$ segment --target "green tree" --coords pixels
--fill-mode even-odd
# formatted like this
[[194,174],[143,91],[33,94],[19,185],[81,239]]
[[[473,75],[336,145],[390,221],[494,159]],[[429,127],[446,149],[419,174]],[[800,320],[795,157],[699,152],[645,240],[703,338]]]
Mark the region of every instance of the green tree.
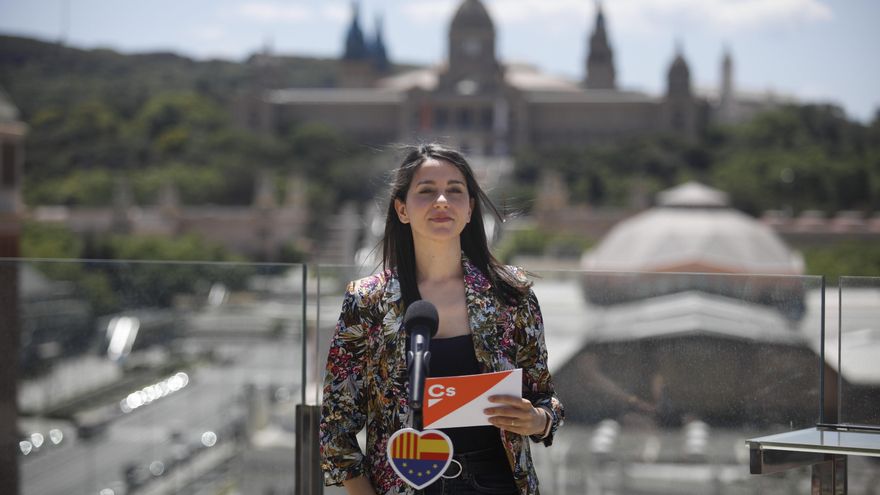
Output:
[[145,145],[148,159],[186,158],[204,152],[212,134],[229,124],[227,115],[217,103],[193,92],[165,92],[156,95],[145,103],[131,124],[130,132],[134,140]]
[[[172,303],[175,295],[183,293],[190,294],[196,292],[199,287],[207,287],[216,282],[221,282],[233,289],[242,288],[253,269],[242,263],[242,258],[231,255],[221,247],[207,243],[192,235],[174,239],[152,236],[117,236],[106,236],[97,241],[110,258],[119,262],[105,264],[101,266],[116,294],[126,306],[142,307],[151,306],[167,307]],[[227,263],[219,264],[205,263],[206,261]]]
[[807,273],[814,275],[824,275],[832,282],[842,275],[852,275],[876,277],[880,277],[880,245],[874,242],[847,241],[827,246],[811,247],[803,250]]

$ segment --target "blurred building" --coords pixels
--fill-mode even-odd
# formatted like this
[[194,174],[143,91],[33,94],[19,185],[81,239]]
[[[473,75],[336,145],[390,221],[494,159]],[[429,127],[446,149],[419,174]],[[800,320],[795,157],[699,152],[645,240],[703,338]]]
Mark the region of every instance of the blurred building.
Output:
[[861,211],[845,210],[829,213],[819,210],[805,210],[794,216],[790,211],[776,210],[768,210],[762,214],[761,221],[776,231],[787,241],[800,246],[811,246],[824,245],[846,241],[863,241],[867,242],[880,240],[880,213],[876,212],[872,214]]
[[[677,426],[697,418],[710,424],[732,427],[756,421],[809,423],[818,400],[817,356],[805,334],[819,331],[818,320],[809,320],[816,328],[805,327],[806,293],[814,288],[798,276],[805,270],[801,256],[786,245],[777,234],[757,220],[731,208],[724,193],[693,182],[659,193],[656,206],[616,224],[596,247],[585,253],[580,266],[587,271],[581,285],[592,316],[584,323],[582,348],[554,373],[559,391],[569,390],[566,400],[571,421],[589,423],[641,413],[666,426]],[[785,376],[796,395],[781,389],[779,377]]]
[[367,41],[361,29],[357,4],[346,36],[338,88],[267,88],[260,99],[252,101],[250,112],[239,112],[242,123],[262,130],[283,129],[302,123],[322,123],[341,130],[361,142],[377,145],[416,139],[440,139],[476,155],[505,155],[516,148],[582,145],[659,132],[669,132],[691,137],[713,120],[728,123],[748,118],[758,109],[765,109],[775,102],[762,98],[742,98],[734,91],[732,59],[728,50],[723,60],[723,86],[716,96],[706,99],[694,93],[688,64],[680,47],[675,51],[666,74],[666,91],[660,96],[620,88],[617,81],[613,50],[604,13],[599,5],[585,48],[584,77],[580,82],[549,75],[530,65],[505,63],[497,58],[495,24],[481,0],[462,0],[449,25],[447,60],[436,66],[389,75],[387,54],[379,22],[374,41]]
[[801,275],[805,269],[801,255],[791,250],[771,228],[744,213],[730,207],[726,193],[695,182],[689,182],[659,193],[655,207],[644,211],[616,225],[595,248],[587,253],[582,260],[582,268],[591,271],[688,272],[719,273],[751,273],[789,275]]
[[256,182],[253,202],[250,206],[182,205],[176,188],[169,184],[162,189],[158,204],[142,206],[133,203],[129,184],[122,179],[115,185],[113,207],[91,207],[41,206],[34,208],[29,214],[30,218],[38,222],[63,224],[73,232],[82,235],[111,232],[170,237],[179,235],[194,234],[210,242],[221,245],[233,252],[244,254],[262,260],[276,260],[285,246],[295,244],[305,232],[309,215],[304,182],[296,178],[289,179],[286,198],[281,202],[277,201],[274,182],[269,175],[261,175]]
[[[556,389],[566,406],[566,435],[556,440],[565,451],[564,462],[538,449],[555,478],[593,493],[665,494],[801,493],[810,488],[796,474],[755,480],[748,475],[749,454],[742,441],[762,434],[816,425],[821,405],[820,372],[824,371],[825,411],[837,411],[830,421],[875,426],[880,419],[876,405],[880,395],[880,369],[875,365],[880,345],[880,289],[872,278],[858,277],[840,281],[840,294],[817,277],[805,277],[802,258],[769,226],[730,207],[725,193],[693,182],[659,193],[654,207],[616,223],[595,247],[583,255],[577,281],[570,279],[571,271],[536,281],[535,288],[546,310],[547,340]],[[878,482],[876,463],[853,458],[848,475],[850,493],[872,493]],[[580,303],[566,298],[580,285]]]
[[[534,223],[547,231],[563,232],[598,240],[609,234],[614,227],[625,220],[646,211],[654,202],[645,192],[645,188],[638,181],[633,185],[627,207],[594,207],[589,204],[592,198],[580,198],[580,204],[570,201],[568,188],[561,176],[551,171],[544,171],[537,188],[533,211]],[[760,215],[759,222],[774,232],[786,243],[800,248],[838,243],[842,241],[861,241],[868,242],[880,239],[880,214],[847,210],[828,213],[818,210],[805,210],[796,215],[784,210],[767,210]],[[648,215],[639,216],[640,222],[652,229],[665,230],[661,226],[675,223],[679,215],[687,210],[680,208],[654,210]],[[728,208],[707,209],[703,216],[704,226],[710,227],[705,233],[717,232],[711,219],[715,217],[737,217],[737,222],[753,223],[745,213]],[[718,192],[719,201],[727,202],[726,194]],[[766,235],[759,235],[761,243],[768,242]],[[754,225],[749,231],[767,230]],[[653,217],[661,217],[662,223],[653,222]],[[657,198],[661,207],[664,200],[662,196]],[[743,239],[732,244],[737,245],[747,240]],[[689,222],[697,217],[688,215]],[[629,250],[637,248],[629,245]]]

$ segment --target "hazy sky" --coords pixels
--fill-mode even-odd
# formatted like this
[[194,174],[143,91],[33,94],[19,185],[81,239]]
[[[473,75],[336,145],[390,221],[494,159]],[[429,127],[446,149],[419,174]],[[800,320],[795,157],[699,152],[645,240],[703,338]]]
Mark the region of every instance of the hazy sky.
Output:
[[[620,86],[657,93],[665,88],[665,74],[679,40],[690,66],[693,84],[701,88],[717,88],[723,47],[729,46],[734,57],[735,81],[737,88],[793,95],[809,101],[836,102],[851,116],[866,122],[880,107],[880,28],[880,0],[603,0]],[[199,58],[216,57],[240,60],[269,42],[277,53],[334,57],[340,54],[351,10],[351,0],[0,0],[0,32],[53,40],[64,39],[75,47],[109,47],[125,52],[168,50]],[[594,21],[595,3],[591,0],[484,0],[495,22],[498,35],[498,52],[503,61],[529,62],[550,73],[582,79],[587,38]],[[383,15],[386,46],[393,61],[429,64],[441,62],[445,56],[448,25],[459,0],[364,0],[359,3],[367,33],[372,33],[377,15]]]

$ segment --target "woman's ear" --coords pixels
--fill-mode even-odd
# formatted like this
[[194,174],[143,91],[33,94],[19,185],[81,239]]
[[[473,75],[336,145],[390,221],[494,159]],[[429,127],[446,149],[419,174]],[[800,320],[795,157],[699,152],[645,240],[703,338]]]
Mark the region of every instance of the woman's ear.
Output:
[[394,198],[394,207],[399,219],[401,223],[406,224],[410,222],[406,213],[406,206],[404,202],[397,198]]
[[475,198],[471,197],[469,202],[470,206],[468,214],[468,218],[467,223],[469,223],[471,219],[471,216],[473,212],[475,204]]

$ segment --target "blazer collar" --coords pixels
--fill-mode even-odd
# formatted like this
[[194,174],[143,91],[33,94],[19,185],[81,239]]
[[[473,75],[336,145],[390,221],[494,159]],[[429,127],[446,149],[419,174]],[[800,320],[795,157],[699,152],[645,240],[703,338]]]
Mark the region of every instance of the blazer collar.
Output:
[[499,371],[506,368],[502,364],[502,350],[499,346],[498,338],[497,315],[499,310],[497,301],[492,290],[492,285],[488,277],[463,255],[464,281],[469,323],[477,359],[484,372]]
[[[468,316],[476,357],[483,371],[498,371],[511,368],[503,358],[503,352],[499,347],[496,327],[497,319],[497,303],[493,293],[490,280],[462,253],[462,263]],[[386,364],[391,369],[397,369],[401,377],[406,377],[405,339],[405,330],[402,324],[404,314],[400,284],[396,269],[390,269],[383,273],[386,282],[383,299],[386,305],[383,326],[386,335],[392,342],[396,342],[396,351],[389,356]],[[405,399],[398,412],[400,424],[412,424],[412,412]]]

